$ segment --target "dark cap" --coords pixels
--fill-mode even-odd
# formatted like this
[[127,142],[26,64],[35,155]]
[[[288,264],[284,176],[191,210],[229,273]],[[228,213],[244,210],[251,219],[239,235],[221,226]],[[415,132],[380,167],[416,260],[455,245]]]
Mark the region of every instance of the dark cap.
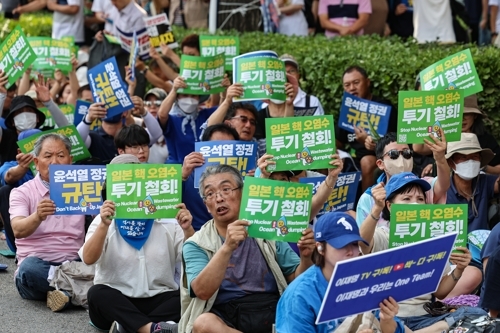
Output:
[[25,107],[31,108],[37,114],[38,118],[37,125],[36,123],[36,128],[39,128],[45,121],[45,114],[38,109],[34,100],[30,97],[25,95],[13,97],[10,107],[9,113],[5,119],[5,124],[8,129],[16,130],[13,120],[15,112],[20,110]]

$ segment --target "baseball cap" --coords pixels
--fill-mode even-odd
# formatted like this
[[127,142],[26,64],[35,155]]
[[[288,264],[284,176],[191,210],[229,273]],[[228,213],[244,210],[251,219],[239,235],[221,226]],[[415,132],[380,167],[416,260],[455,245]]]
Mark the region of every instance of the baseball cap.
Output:
[[31,129],[20,132],[18,136],[18,141],[22,140],[36,134],[41,132],[41,130],[34,128],[36,129]]
[[283,54],[279,59],[283,61],[286,65],[288,63],[293,65],[298,69],[299,69],[299,65],[296,59],[291,55],[287,54]]
[[167,97],[167,93],[163,89],[159,88],[152,88],[145,94],[144,99],[145,99],[149,96],[147,95],[152,95],[156,96],[159,100],[163,100]]
[[426,181],[418,177],[410,172],[404,172],[399,174],[393,175],[388,182],[385,187],[386,193],[386,198],[389,198],[392,194],[406,185],[412,183],[418,184],[423,188],[424,192],[426,192],[431,189],[431,185]]
[[363,242],[367,245],[369,245],[360,235],[358,226],[354,218],[343,212],[331,212],[323,215],[318,219],[314,225],[315,240],[318,242],[325,241],[333,247],[337,249],[340,249],[354,242]]

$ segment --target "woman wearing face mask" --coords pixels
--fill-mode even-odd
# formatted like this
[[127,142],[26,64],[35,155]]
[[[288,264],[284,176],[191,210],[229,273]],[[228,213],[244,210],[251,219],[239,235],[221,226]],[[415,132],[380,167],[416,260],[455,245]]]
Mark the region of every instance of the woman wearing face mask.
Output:
[[202,133],[201,126],[205,123],[216,108],[199,110],[199,96],[195,95],[178,94],[177,90],[188,87],[183,78],[179,76],[174,80],[173,87],[169,94],[163,101],[158,111],[158,119],[163,130],[169,153],[167,163],[173,163],[182,164],[185,156],[194,151],[194,143],[199,140]]
[[[457,296],[457,290],[462,290],[465,284],[474,283],[478,284],[474,270],[478,268],[469,266],[471,259],[471,255],[468,249],[464,247],[456,247],[460,252],[450,254],[450,263],[456,266],[452,272],[450,266],[446,266],[436,293],[421,296],[399,303],[398,317],[413,331],[425,328],[429,332],[439,332],[446,331],[455,322],[468,315],[485,315],[484,310],[477,308],[463,307],[454,312],[440,316],[432,316],[425,311],[423,305],[431,300],[433,296],[438,299],[443,299],[451,296],[454,291]],[[405,172],[394,176],[388,181],[387,185],[379,184],[373,188],[372,193],[376,203],[374,209],[382,213],[383,219],[390,220],[391,205],[396,204],[426,204],[426,195],[432,187],[429,183],[409,172]],[[364,254],[376,252],[387,249],[389,244],[389,233],[386,227],[378,227],[370,223],[364,223],[360,229],[360,235],[367,241],[368,245],[360,242],[360,248]]]

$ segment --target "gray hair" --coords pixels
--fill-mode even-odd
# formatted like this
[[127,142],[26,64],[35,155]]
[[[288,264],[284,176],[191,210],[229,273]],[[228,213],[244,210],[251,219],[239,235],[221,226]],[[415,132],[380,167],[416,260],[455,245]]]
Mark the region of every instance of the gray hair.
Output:
[[203,173],[200,178],[199,185],[199,192],[201,197],[204,197],[204,187],[203,185],[205,180],[210,176],[216,175],[218,174],[227,173],[231,174],[236,182],[238,187],[241,188],[243,187],[243,178],[240,172],[235,168],[229,165],[222,164],[215,166],[208,166]]
[[55,133],[47,133],[49,134],[44,134],[39,137],[36,141],[33,149],[32,154],[37,157],[40,155],[44,141],[48,140],[49,139],[62,141],[64,144],[69,154],[71,153],[72,144],[68,137],[65,136],[61,134]]

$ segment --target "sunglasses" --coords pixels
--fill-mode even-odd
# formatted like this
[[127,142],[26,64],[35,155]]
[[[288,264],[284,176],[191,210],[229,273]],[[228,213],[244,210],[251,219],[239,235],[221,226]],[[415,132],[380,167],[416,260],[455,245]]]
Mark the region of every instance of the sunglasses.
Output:
[[252,126],[256,126],[256,120],[252,119],[247,118],[249,117],[243,116],[236,116],[231,118],[232,119],[238,119],[243,123],[245,124],[249,122]]
[[386,152],[383,156],[387,155],[388,157],[389,155],[390,159],[394,160],[398,159],[401,154],[405,159],[409,159],[413,157],[413,152],[411,149],[407,148],[406,149],[400,150],[392,149]]
[[146,101],[145,100],[144,105],[149,107],[150,106],[154,105],[158,107],[161,106],[162,102],[163,101],[156,100],[158,101]]

